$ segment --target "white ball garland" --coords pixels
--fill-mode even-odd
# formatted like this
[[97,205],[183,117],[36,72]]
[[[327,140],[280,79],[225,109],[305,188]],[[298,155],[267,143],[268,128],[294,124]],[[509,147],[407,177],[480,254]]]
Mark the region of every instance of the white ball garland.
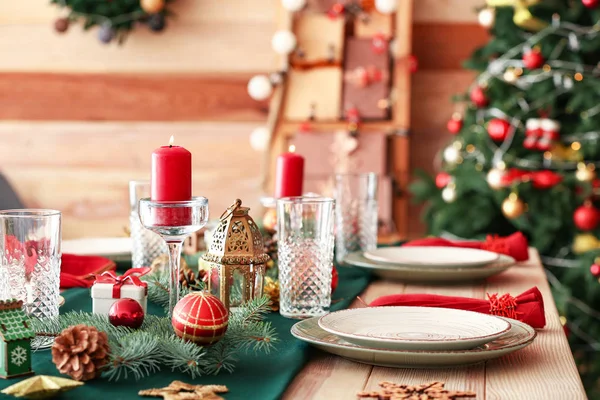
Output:
[[450,203],[454,202],[457,198],[457,194],[456,189],[454,185],[448,185],[442,190],[441,194],[442,198],[446,203]]
[[306,5],[306,0],[281,0],[281,5],[282,3],[283,8],[291,12],[295,12],[300,10],[304,8]]
[[375,7],[377,11],[383,14],[389,14],[395,12],[397,8],[397,0],[375,0]]
[[499,189],[503,187],[502,180],[505,174],[505,171],[498,168],[492,168],[488,173],[486,177],[486,180],[489,186],[493,189]]
[[281,30],[276,32],[272,38],[271,44],[274,51],[279,54],[284,55],[290,54],[296,48],[297,44],[297,40],[295,36],[291,31],[285,30]]
[[484,8],[479,12],[478,17],[478,21],[481,26],[487,28],[492,28],[495,22],[495,9],[493,8]]
[[267,149],[269,137],[269,131],[266,127],[262,126],[256,128],[251,132],[250,137],[250,145],[253,150],[258,151],[264,151]]
[[460,150],[454,146],[450,144],[443,152],[443,158],[447,163],[454,164],[458,162],[461,156]]
[[256,75],[249,80],[247,87],[247,91],[251,98],[258,101],[267,99],[272,93],[273,89],[272,85],[268,77],[264,75]]

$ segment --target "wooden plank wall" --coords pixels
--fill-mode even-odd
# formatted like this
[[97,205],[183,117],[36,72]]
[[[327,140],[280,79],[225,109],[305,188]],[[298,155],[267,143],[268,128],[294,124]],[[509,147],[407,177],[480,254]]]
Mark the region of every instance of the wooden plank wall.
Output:
[[[119,235],[127,223],[127,180],[148,177],[150,151],[174,134],[178,142],[194,152],[194,193],[210,197],[212,214],[218,214],[236,197],[240,197],[252,207],[259,207],[261,155],[250,150],[248,139],[251,130],[266,121],[267,105],[250,100],[245,91],[247,79],[255,73],[271,71],[277,59],[270,48],[270,39],[275,27],[276,0],[255,0],[251,2],[232,0],[179,0],[173,4],[178,16],[161,36],[139,28],[123,47],[100,45],[95,38],[95,32],[84,33],[77,25],[61,36],[53,32],[52,21],[62,13],[42,0],[21,0],[17,2],[0,1],[0,104],[0,172],[6,174],[28,206],[58,208],[64,212],[64,237]],[[466,88],[473,76],[460,68],[460,61],[468,56],[473,48],[487,40],[484,30],[477,25],[473,8],[482,4],[482,0],[421,0],[415,3],[414,52],[420,60],[420,69],[413,79],[413,90],[411,156],[412,166],[432,170],[432,156],[449,138],[443,126],[453,110],[449,95]],[[423,231],[416,218],[410,221],[413,235]]]

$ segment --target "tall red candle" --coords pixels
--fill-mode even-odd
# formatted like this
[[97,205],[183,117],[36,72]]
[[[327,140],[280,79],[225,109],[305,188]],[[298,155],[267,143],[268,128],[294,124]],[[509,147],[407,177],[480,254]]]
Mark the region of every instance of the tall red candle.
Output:
[[154,201],[183,201],[190,200],[192,196],[192,180],[191,153],[183,147],[173,145],[173,137],[171,137],[170,144],[156,149],[152,154],[152,166],[151,199]]
[[290,146],[289,152],[281,154],[277,157],[276,164],[275,193],[276,198],[299,196],[301,196],[303,191],[304,165],[304,158],[295,152],[295,146]]

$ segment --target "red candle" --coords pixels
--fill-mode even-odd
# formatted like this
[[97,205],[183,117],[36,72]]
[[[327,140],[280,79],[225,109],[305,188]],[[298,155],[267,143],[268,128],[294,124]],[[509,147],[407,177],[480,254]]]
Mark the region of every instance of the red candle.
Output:
[[304,158],[295,152],[295,146],[290,146],[288,153],[283,153],[277,157],[276,166],[275,191],[275,197],[278,198],[286,197],[301,196],[303,191],[304,162]]
[[158,148],[152,154],[152,168],[151,199],[154,201],[183,201],[190,200],[192,196],[191,163],[191,153],[183,147],[177,146],[173,146],[173,137],[172,135],[168,145]]

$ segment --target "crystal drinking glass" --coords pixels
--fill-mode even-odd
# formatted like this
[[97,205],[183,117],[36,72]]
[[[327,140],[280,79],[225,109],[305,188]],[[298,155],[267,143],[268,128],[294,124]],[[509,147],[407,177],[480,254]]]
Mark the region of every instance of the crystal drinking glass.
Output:
[[[53,210],[34,209],[0,210],[0,300],[18,299],[23,302],[23,308],[29,316],[39,318],[48,318],[57,317],[59,313],[59,298],[61,251],[61,212]],[[46,337],[36,337],[32,343],[32,347],[37,349],[48,347],[52,344],[54,338]]]
[[377,198],[378,188],[378,178],[376,173],[366,173],[362,174],[336,174],[335,178],[336,182],[335,190],[336,208],[336,261],[340,264],[349,253],[357,251],[366,251],[375,249],[377,245],[378,219],[378,202]]
[[158,235],[150,230],[145,228],[141,223],[139,215],[139,199],[150,197],[151,188],[150,181],[129,181],[130,204],[131,208],[130,217],[130,234],[132,242],[132,267],[135,268],[151,266],[154,260],[158,257],[164,254],[168,254],[168,248],[164,240]]
[[284,316],[290,318],[305,318],[326,314],[329,310],[331,299],[332,268],[334,239],[333,230],[334,226],[333,217],[335,201],[331,198],[315,197],[293,197],[277,199],[278,227],[279,238],[278,249],[280,292],[280,313]]
[[161,236],[168,246],[169,252],[169,272],[170,276],[169,289],[169,317],[171,317],[173,309],[180,298],[180,285],[179,280],[181,251],[183,243],[186,237],[204,227],[208,220],[208,200],[204,197],[194,197],[187,201],[154,201],[149,198],[141,199],[139,205],[140,220],[143,226]]

